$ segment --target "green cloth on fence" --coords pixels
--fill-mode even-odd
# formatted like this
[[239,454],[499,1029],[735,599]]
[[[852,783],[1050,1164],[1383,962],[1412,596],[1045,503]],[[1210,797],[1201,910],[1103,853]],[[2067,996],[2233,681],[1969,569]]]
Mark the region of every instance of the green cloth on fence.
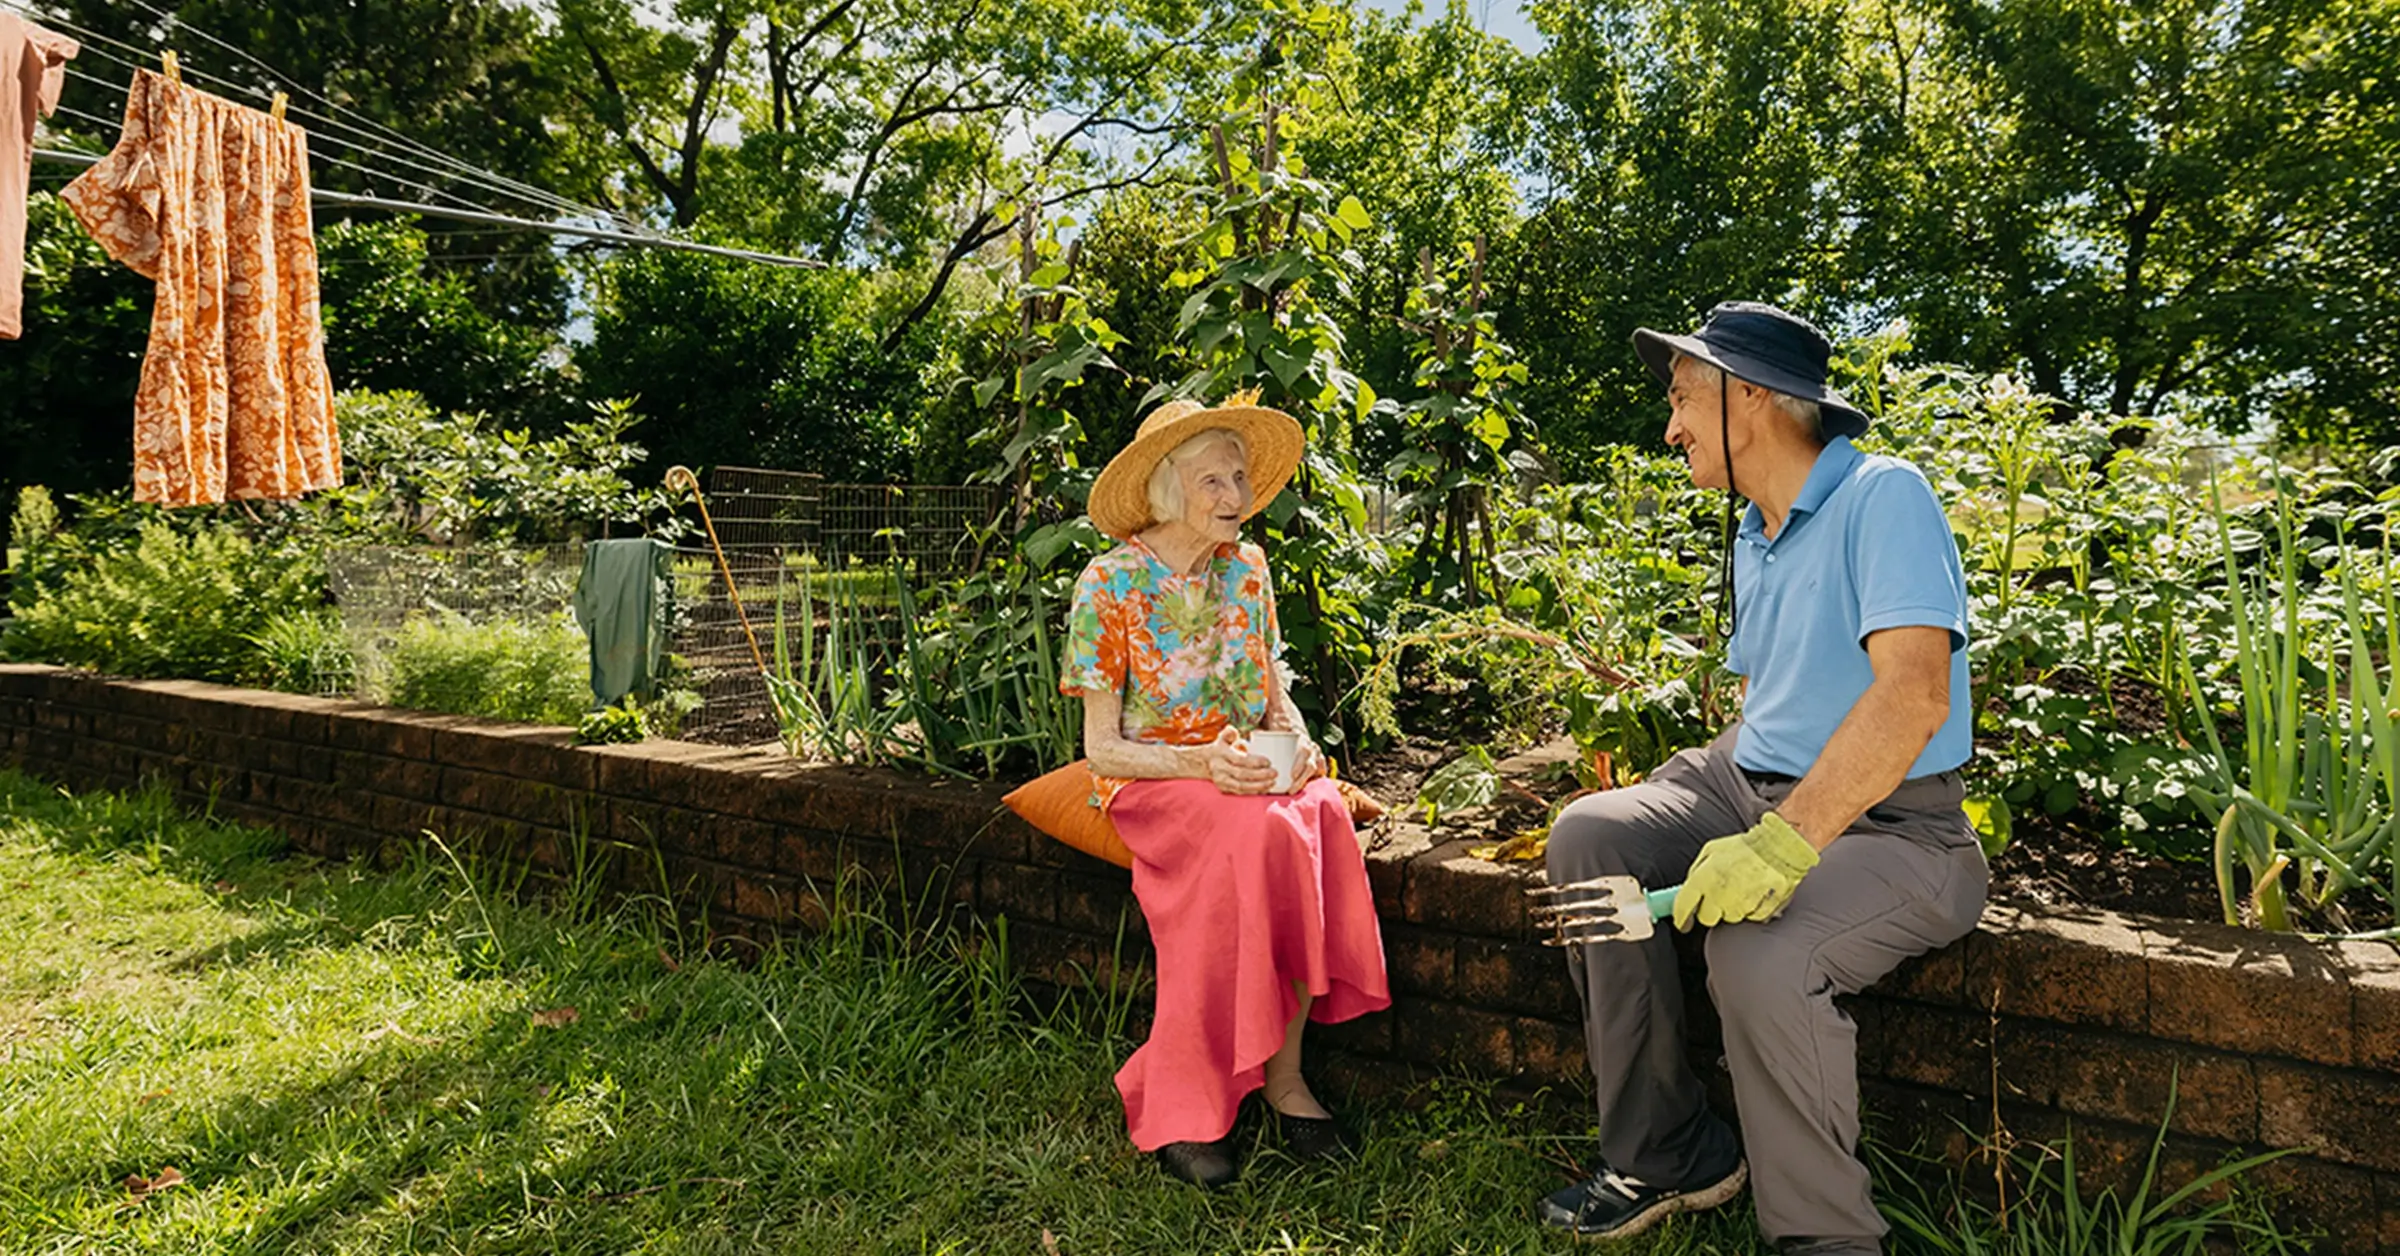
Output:
[[593,540],[585,545],[584,564],[571,605],[590,645],[590,683],[597,705],[606,706],[629,694],[652,697],[664,643],[665,613],[671,591],[672,549],[666,543],[648,538]]

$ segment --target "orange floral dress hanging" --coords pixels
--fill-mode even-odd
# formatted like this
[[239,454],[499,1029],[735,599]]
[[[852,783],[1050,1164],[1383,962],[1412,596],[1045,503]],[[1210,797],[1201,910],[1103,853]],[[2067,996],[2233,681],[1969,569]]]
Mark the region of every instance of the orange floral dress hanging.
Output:
[[61,196],[109,254],[156,283],[154,314],[134,418],[134,496],[138,500],[176,506],[256,498],[288,498],[340,484],[340,452],[324,350],[305,134],[300,128],[141,70],[130,87],[120,140],[105,158],[66,187]]

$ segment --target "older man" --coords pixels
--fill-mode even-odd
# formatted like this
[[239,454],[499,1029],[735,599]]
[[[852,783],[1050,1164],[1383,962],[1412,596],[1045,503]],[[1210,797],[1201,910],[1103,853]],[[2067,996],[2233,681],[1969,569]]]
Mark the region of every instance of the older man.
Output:
[[1600,1163],[1590,1178],[1541,1202],[1544,1222],[1589,1237],[1629,1236],[1673,1213],[1725,1204],[1751,1182],[1762,1232],[1787,1253],[1875,1253],[1884,1232],[1856,1146],[1859,1132],[1854,1025],[1833,999],[1872,983],[1908,957],[1957,939],[1974,925],[1984,904],[1989,872],[1962,805],[1959,769],[1970,753],[1966,588],[1954,540],[1934,492],[1913,465],[1853,448],[1869,417],[1826,384],[1830,345],[1811,324],[1769,305],[1724,303],[1690,336],[1637,332],[1639,355],[1670,387],[1667,441],[1686,455],[1694,484],[1742,494],[1750,503],[1731,548],[1729,669],[1745,677],[1744,719],[1705,748],[1683,750],[1637,786],[1586,797],[1558,817],[1547,850],[1552,885],[1629,874],[1650,889],[1683,884],[1673,910],[1677,929],[1705,926],[1709,992],[1721,1015],[1740,1136],[1709,1110],[1687,1058],[1677,957],[1669,936],[1570,945],[1569,970],[1584,1002],[1588,1055],[1598,1089]]

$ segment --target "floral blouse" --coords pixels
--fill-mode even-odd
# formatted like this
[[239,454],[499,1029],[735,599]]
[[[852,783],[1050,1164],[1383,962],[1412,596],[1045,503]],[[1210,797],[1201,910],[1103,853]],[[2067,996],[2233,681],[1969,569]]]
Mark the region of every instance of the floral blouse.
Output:
[[[1061,693],[1116,692],[1123,700],[1121,730],[1126,739],[1171,745],[1205,744],[1229,725],[1245,731],[1259,726],[1266,712],[1269,678],[1282,649],[1263,550],[1246,542],[1219,545],[1203,574],[1176,573],[1138,538],[1094,558],[1079,579],[1069,617],[1060,682]],[[1095,775],[1095,802],[1105,808],[1127,781]]]

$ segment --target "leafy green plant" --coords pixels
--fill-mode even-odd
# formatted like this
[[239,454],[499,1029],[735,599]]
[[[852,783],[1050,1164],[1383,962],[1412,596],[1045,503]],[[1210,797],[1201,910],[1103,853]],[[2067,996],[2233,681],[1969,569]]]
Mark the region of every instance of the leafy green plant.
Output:
[[1087,522],[1078,522],[1036,532],[1026,556],[999,563],[974,576],[936,588],[923,600],[900,580],[904,642],[902,676],[895,699],[904,711],[916,746],[911,758],[938,769],[994,777],[1012,768],[1042,771],[1072,761],[1080,751],[1082,703],[1057,691],[1060,642],[1052,630],[1068,603],[1071,566],[1057,559],[1096,550],[1100,539]]
[[[2387,578],[2375,602],[2362,596],[2359,568],[2367,554],[2339,540],[2326,551],[2341,598],[2340,617],[2328,632],[2313,632],[2303,591],[2306,564],[2289,494],[2277,493],[2273,506],[2274,543],[2266,556],[2272,577],[2245,571],[2228,513],[2218,497],[2217,527],[2233,613],[2234,667],[2240,686],[2241,737],[2238,751],[2229,750],[2211,720],[2199,720],[2210,754],[2208,778],[2194,793],[2217,816],[2213,860],[2225,922],[2237,924],[2236,863],[2250,884],[2249,902],[2262,928],[2291,930],[2285,881],[2289,871],[2300,904],[2321,911],[2352,888],[2373,887],[2400,909],[2400,885],[2392,879],[2392,844],[2400,832],[2400,727],[2400,598]],[[2186,662],[2185,675],[2197,705],[2203,703],[2197,672]]]
[[230,529],[201,527],[187,533],[152,513],[133,526],[131,537],[115,537],[97,545],[55,528],[54,516],[43,513],[46,500],[29,493],[21,497],[16,519],[27,556],[26,577],[10,591],[16,615],[4,641],[10,657],[48,661],[135,677],[176,677],[237,683],[257,676],[264,665],[258,640],[279,617],[311,612],[324,603],[322,570],[301,555],[257,544]]
[[617,744],[642,742],[650,736],[649,722],[641,705],[631,694],[616,702],[585,713],[576,724],[574,739],[577,744]]
[[2009,1153],[1987,1144],[1983,1154],[2004,1158],[2024,1179],[2012,1198],[1987,1203],[1938,1161],[1867,1142],[1884,1188],[1879,1205],[1893,1227],[1892,1246],[1896,1252],[1937,1256],[2157,1256],[2234,1249],[2254,1253],[2297,1253],[2307,1249],[2280,1231],[2235,1190],[2248,1172],[2291,1153],[2285,1149],[2226,1161],[2170,1192],[2158,1173],[2177,1097],[2171,1082],[2168,1102],[2142,1171],[2127,1197],[2112,1188],[2093,1190],[2079,1175],[2075,1136]]
[[244,679],[276,689],[303,694],[330,695],[351,692],[357,681],[357,660],[338,616],[325,608],[277,612],[248,638],[257,653],[251,673]]
[[401,627],[373,690],[392,705],[453,714],[544,724],[576,725],[590,703],[587,648],[581,633],[564,616],[543,621],[498,620],[479,623],[451,612],[414,617]]
[[[846,580],[831,583],[823,600],[823,632],[819,634],[819,578],[805,574],[796,580],[779,577],[772,618],[773,651],[771,668],[764,680],[781,737],[788,753],[844,763],[885,763],[898,753],[897,734],[904,715],[896,704],[885,701],[877,679],[889,669],[889,651],[874,628],[880,617],[868,611],[859,584]],[[899,578],[892,573],[876,571],[878,585]]]
[[1495,761],[1486,747],[1475,745],[1466,748],[1465,753],[1435,769],[1421,784],[1416,802],[1424,811],[1425,823],[1430,826],[1439,824],[1445,816],[1490,803],[1503,792],[1504,783],[1496,769]]
[[1533,430],[1508,393],[1526,380],[1528,371],[1498,334],[1496,316],[1487,303],[1485,241],[1479,236],[1458,263],[1438,271],[1430,248],[1421,255],[1422,280],[1411,293],[1404,323],[1416,335],[1414,383],[1424,394],[1399,407],[1399,418],[1410,443],[1386,465],[1385,475],[1404,491],[1396,509],[1403,518],[1419,520],[1421,531],[1408,564],[1410,595],[1474,605],[1500,597],[1491,498],[1513,479],[1512,455],[1539,463],[1539,455],[1522,445]]

